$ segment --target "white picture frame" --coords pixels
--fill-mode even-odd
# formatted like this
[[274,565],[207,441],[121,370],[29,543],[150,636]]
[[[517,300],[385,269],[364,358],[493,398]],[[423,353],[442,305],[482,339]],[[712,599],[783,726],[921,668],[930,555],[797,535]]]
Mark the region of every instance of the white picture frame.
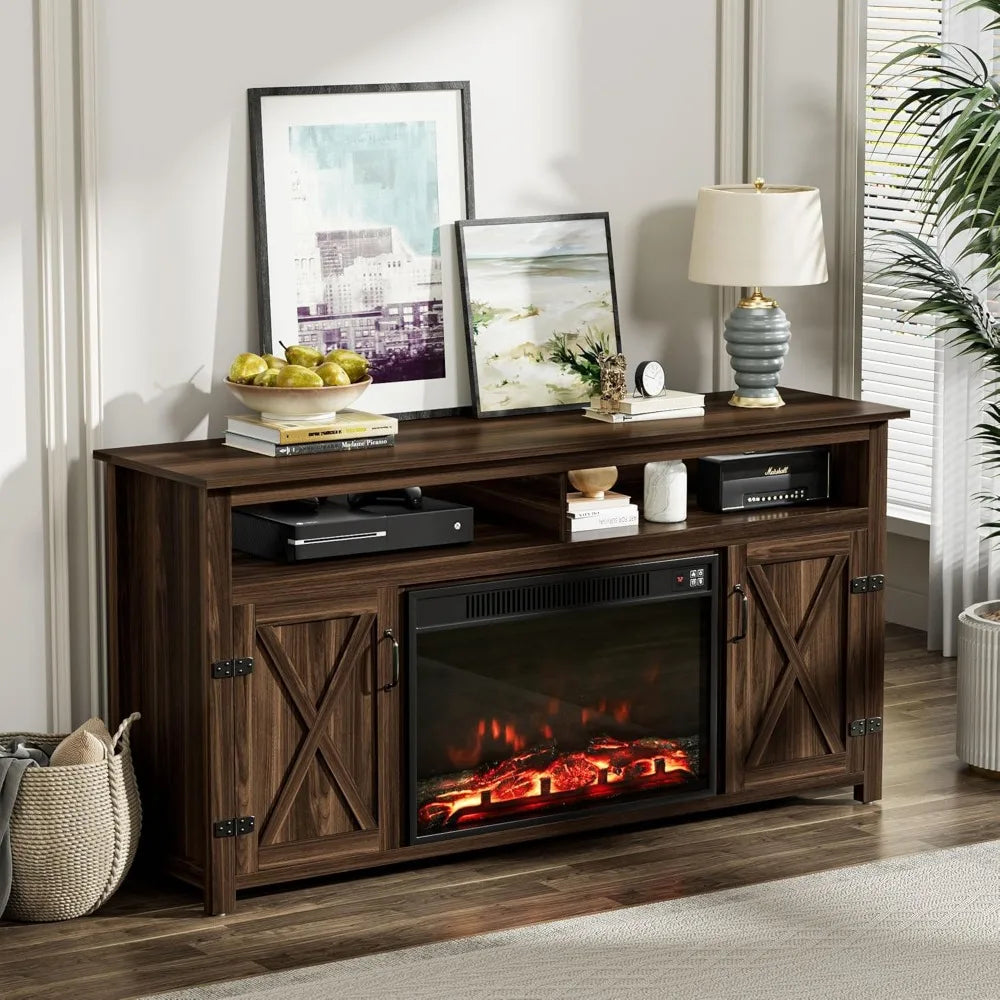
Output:
[[282,353],[281,345],[308,344],[325,351],[340,346],[368,356],[373,380],[360,405],[370,411],[411,418],[468,413],[472,401],[454,241],[454,221],[474,218],[469,83],[456,82],[265,88],[248,91],[261,353]]

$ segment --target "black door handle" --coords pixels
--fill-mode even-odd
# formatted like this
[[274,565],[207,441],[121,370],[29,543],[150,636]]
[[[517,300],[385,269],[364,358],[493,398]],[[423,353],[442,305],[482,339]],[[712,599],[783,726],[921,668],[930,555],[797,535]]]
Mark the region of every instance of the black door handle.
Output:
[[747,594],[742,585],[737,583],[733,588],[733,593],[738,595],[741,599],[740,632],[729,640],[734,643],[741,641],[745,639],[748,631],[749,617],[749,602]]
[[392,681],[379,689],[384,692],[390,690],[399,684],[400,674],[399,644],[392,630],[387,628],[383,633],[382,638],[387,638],[391,640],[392,644]]

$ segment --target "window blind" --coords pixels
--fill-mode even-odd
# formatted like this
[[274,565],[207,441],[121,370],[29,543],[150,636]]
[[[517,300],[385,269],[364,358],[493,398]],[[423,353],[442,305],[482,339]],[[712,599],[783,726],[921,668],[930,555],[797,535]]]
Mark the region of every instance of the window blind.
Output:
[[[903,94],[916,79],[898,75],[898,65],[886,75],[883,69],[896,54],[914,43],[914,36],[942,39],[942,0],[878,0],[867,5],[867,39],[866,150],[864,196],[864,263],[861,380],[861,394],[864,399],[910,408],[910,419],[889,422],[888,501],[893,513],[918,521],[930,519],[936,370],[940,363],[940,348],[931,318],[904,324],[900,316],[909,302],[899,290],[871,280],[878,266],[869,249],[872,238],[888,230],[921,231],[921,178],[910,175],[921,146],[911,137],[892,145],[901,132],[897,123],[883,131]],[[936,237],[932,228],[924,228],[921,237],[933,243]]]

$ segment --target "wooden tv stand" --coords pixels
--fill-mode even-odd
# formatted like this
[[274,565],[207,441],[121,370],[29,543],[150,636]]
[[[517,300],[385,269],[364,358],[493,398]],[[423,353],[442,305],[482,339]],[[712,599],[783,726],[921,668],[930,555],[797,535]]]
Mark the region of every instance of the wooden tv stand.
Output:
[[[613,813],[414,846],[405,844],[404,660],[401,684],[383,691],[393,671],[387,630],[403,635],[403,595],[410,586],[711,551],[720,555],[723,639],[733,639],[743,607],[735,583],[750,596],[746,640],[725,642],[721,675],[720,795],[632,808],[629,819],[648,820],[845,785],[864,803],[881,797],[884,599],[879,591],[851,594],[851,579],[884,572],[887,420],[907,414],[889,407],[783,389],[786,407],[763,411],[730,408],[725,393],[708,397],[705,417],[615,425],[586,420],[577,413],[484,420],[449,418],[407,423],[393,449],[272,460],[205,441],[99,451],[105,464],[109,694],[112,719],[140,710],[133,746],[145,811],[144,852],[164,868],[203,889],[206,913],[232,911],[238,890],[619,823]],[[568,538],[563,513],[567,469],[616,464],[623,487],[640,497],[641,466],[649,460],[817,445],[831,448],[832,500],[825,504],[726,515],[702,512],[691,503],[685,524],[641,524],[638,533],[618,538]],[[276,565],[232,551],[231,510],[242,504],[413,485],[470,499],[476,508],[476,538],[470,545]]]

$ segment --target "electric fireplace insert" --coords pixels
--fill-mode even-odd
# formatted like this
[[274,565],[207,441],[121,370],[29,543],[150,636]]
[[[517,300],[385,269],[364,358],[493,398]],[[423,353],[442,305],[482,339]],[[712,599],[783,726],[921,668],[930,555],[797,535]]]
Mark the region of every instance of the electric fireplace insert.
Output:
[[411,591],[408,597],[410,843],[414,843],[566,818],[595,810],[625,811],[660,797],[678,798],[716,793],[718,564],[716,555],[695,556]]

